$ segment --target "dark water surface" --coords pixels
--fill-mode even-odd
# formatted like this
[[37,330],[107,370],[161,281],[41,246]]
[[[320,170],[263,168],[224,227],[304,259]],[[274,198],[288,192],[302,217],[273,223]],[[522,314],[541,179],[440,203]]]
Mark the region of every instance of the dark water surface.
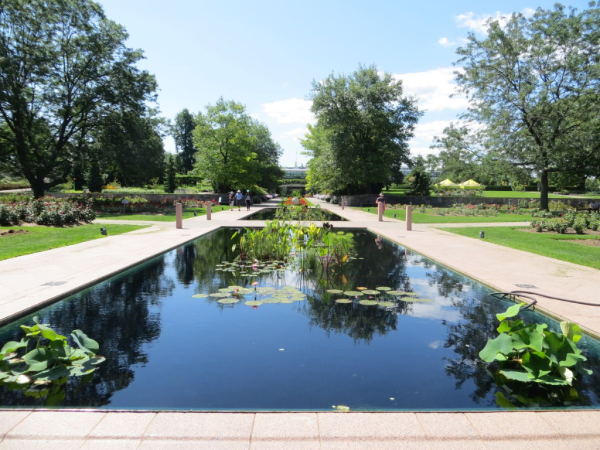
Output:
[[[347,220],[332,212],[319,208],[308,208],[304,210],[297,207],[290,207],[289,214],[292,214],[291,219],[296,220],[330,221],[347,221]],[[264,208],[244,218],[244,220],[274,220],[277,216],[277,211],[281,211],[281,208]]]
[[[95,373],[91,383],[76,389],[70,385],[62,407],[91,407],[112,409],[287,410],[331,410],[332,405],[346,405],[355,410],[434,409],[498,409],[495,400],[496,386],[477,356],[489,338],[497,336],[495,315],[510,305],[489,295],[489,289],[434,262],[367,232],[356,232],[357,259],[329,274],[329,279],[320,273],[304,274],[291,270],[242,279],[226,272],[216,270],[216,264],[234,259],[230,236],[236,229],[222,229],[39,311],[40,320],[66,335],[78,327],[100,343],[100,353],[108,358]],[[264,304],[255,309],[242,303],[222,305],[214,298],[192,298],[193,294],[214,292],[231,284],[246,285],[258,280],[261,286],[297,286],[308,298],[288,304]],[[354,289],[359,286],[371,288],[387,286],[433,300],[428,303],[400,303],[394,308],[334,303],[341,296],[327,293],[326,289]],[[583,399],[577,406],[598,406],[600,389],[599,343],[586,337],[579,343],[590,359],[586,365],[595,372],[576,386]],[[0,406],[39,405],[38,401],[0,386]],[[21,338],[20,324],[31,323],[31,316],[0,328],[0,343]],[[556,323],[533,312],[521,314],[528,321],[545,321],[556,329]]]

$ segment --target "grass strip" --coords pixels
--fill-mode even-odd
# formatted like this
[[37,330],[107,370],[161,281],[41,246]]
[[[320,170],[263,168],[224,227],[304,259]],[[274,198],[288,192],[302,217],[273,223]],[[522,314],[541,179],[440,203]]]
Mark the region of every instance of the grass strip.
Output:
[[100,234],[100,228],[103,227],[107,229],[108,236],[117,235],[148,227],[139,225],[106,225],[91,224],[64,228],[60,227],[26,226],[22,226],[0,227],[0,233],[11,229],[18,230],[25,230],[29,233],[4,235],[0,236],[0,260],[2,260],[75,244],[106,237]]
[[[512,222],[523,222],[532,220],[530,214],[511,214],[501,213],[497,216],[484,217],[482,216],[442,216],[416,212],[413,208],[413,223],[429,224],[438,223],[489,223]],[[387,209],[384,214],[385,217],[394,218],[395,213],[398,220],[405,220],[406,216],[406,208],[400,209]],[[355,208],[374,214],[378,213],[376,207]]]
[[479,231],[485,231],[485,241],[504,246],[544,256],[593,268],[600,269],[600,247],[595,247],[569,242],[573,240],[599,239],[599,236],[571,235],[562,235],[547,233],[534,233],[518,231],[524,227],[467,227],[463,228],[440,228],[445,231],[472,238],[478,238]]

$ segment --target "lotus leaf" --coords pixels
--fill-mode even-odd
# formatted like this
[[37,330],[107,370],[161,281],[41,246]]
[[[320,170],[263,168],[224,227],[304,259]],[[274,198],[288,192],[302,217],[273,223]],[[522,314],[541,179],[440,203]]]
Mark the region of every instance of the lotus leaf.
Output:
[[191,297],[193,298],[205,298],[209,297],[209,294],[196,294]]
[[373,306],[378,304],[378,302],[373,300],[360,300],[358,303],[364,306]]
[[405,295],[407,293],[403,291],[393,290],[387,291],[387,294],[395,296]]
[[327,292],[331,294],[340,294],[344,291],[337,289],[329,289],[325,292]]
[[386,307],[392,307],[396,306],[396,303],[392,302],[388,302],[384,301],[385,302],[379,302],[379,306]]
[[345,298],[341,298],[343,299],[339,299],[335,300],[336,303],[345,304],[353,303],[353,300]]
[[380,293],[380,291],[376,290],[370,290],[366,289],[368,290],[363,290],[362,293],[366,295],[379,295]]
[[362,296],[363,294],[363,292],[357,291],[346,291],[345,290],[344,295],[351,296]]
[[365,287],[357,287],[356,290],[361,291],[367,290],[369,288]]
[[209,294],[209,297],[220,298],[224,298],[229,296],[230,294],[231,293],[221,292],[215,292],[217,293],[213,293]]
[[378,287],[376,287],[377,290],[382,291],[390,291],[391,289],[390,287],[382,286]]
[[241,300],[231,297],[227,297],[229,298],[223,298],[218,300],[217,302],[223,304],[230,304],[237,303]]

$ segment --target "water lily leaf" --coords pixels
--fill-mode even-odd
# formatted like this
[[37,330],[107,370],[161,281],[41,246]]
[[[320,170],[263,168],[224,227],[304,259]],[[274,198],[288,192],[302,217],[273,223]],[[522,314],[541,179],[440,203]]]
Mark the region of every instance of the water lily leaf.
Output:
[[243,304],[250,306],[258,306],[263,304],[263,301],[247,301]]
[[218,300],[217,302],[223,304],[230,304],[237,303],[241,300],[231,297],[227,297],[229,298],[223,298]]
[[219,292],[231,292],[235,290],[235,288],[227,287],[223,288],[218,289]]
[[479,353],[479,357],[486,362],[491,362],[495,360],[498,353],[505,355],[509,353],[513,350],[512,342],[512,338],[508,335],[502,332],[497,338],[489,340],[486,345]]
[[388,302],[384,301],[385,302],[379,302],[379,306],[386,307],[392,307],[396,306],[396,303],[392,302]]
[[379,295],[381,292],[377,290],[372,290],[366,289],[368,290],[363,290],[362,293],[366,295]]
[[331,294],[340,294],[344,291],[337,289],[329,289],[325,292],[327,292]]
[[348,304],[353,303],[353,300],[345,298],[341,298],[343,299],[338,299],[334,301],[337,303],[344,304]]
[[266,304],[276,304],[280,303],[285,299],[277,298],[268,298],[261,300],[261,301]]
[[373,306],[378,304],[378,302],[373,300],[360,300],[358,303],[364,306]]
[[248,288],[240,288],[237,290],[237,294],[241,295],[245,295],[253,293],[253,290]]
[[293,301],[303,301],[307,299],[307,297],[293,296],[290,299]]
[[413,302],[426,303],[430,303],[434,301],[433,299],[423,298],[412,298],[411,300],[415,301]]
[[196,294],[191,297],[193,298],[205,298],[209,297],[209,294]]
[[395,295],[393,296],[405,295],[406,293],[407,292],[395,290],[391,290],[386,293],[389,295]]
[[213,293],[209,294],[209,297],[218,298],[222,298],[229,297],[230,295],[230,293],[222,292],[215,292],[217,293]]
[[279,301],[279,303],[284,304],[289,304],[294,303],[294,301],[289,299],[283,299]]
[[401,295],[406,296],[418,296],[418,293],[414,292],[405,292]]
[[382,286],[378,287],[376,287],[377,290],[382,291],[390,291],[391,289],[390,287]]
[[362,296],[363,294],[362,292],[358,291],[346,291],[345,290],[344,295],[351,296]]
[[364,287],[360,286],[362,287],[357,287],[356,290],[361,291],[367,290],[369,288],[365,287]]

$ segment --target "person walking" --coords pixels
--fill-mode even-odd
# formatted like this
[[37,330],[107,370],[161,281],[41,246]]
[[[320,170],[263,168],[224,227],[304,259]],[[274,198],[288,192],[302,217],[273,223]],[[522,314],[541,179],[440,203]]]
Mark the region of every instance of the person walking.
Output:
[[248,189],[246,192],[245,200],[247,211],[250,211],[251,201],[252,201],[250,192]]
[[234,192],[232,191],[230,191],[228,200],[230,207],[230,211],[234,211],[233,210],[235,199]]
[[240,190],[237,190],[237,192],[235,196],[236,203],[238,208],[238,211],[241,211],[241,205],[243,197],[243,196]]
[[[383,221],[382,217],[385,210],[386,203],[385,198],[383,193],[380,193],[376,200],[377,207],[378,211],[379,221]],[[381,210],[380,212],[380,208],[381,206]]]

